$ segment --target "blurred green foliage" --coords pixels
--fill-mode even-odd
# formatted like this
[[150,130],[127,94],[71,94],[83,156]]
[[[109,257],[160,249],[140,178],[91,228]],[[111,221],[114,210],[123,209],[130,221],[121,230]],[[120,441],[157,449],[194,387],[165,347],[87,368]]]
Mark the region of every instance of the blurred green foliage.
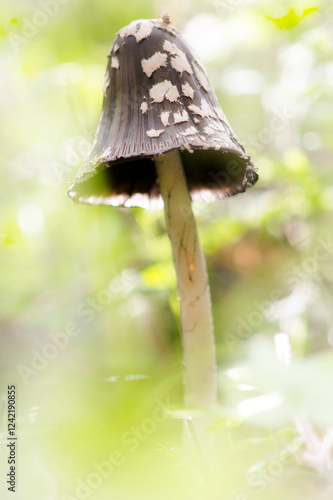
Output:
[[[198,464],[195,448],[189,457],[180,450],[182,421],[173,412],[182,406],[181,351],[176,284],[162,213],[137,209],[73,206],[65,193],[93,139],[101,107],[103,78],[107,53],[117,30],[135,19],[158,16],[160,2],[69,0],[5,0],[0,7],[0,159],[1,209],[0,213],[1,305],[1,471],[6,471],[6,384],[17,383],[19,449],[17,500],[192,498],[224,500],[333,498],[332,416],[333,274],[332,210],[333,206],[333,61],[333,9],[331,1],[279,0],[164,1],[179,29],[184,32],[205,63],[222,106],[232,126],[259,169],[260,180],[242,196],[194,207],[207,261],[212,294],[218,355],[220,405],[209,430],[217,440],[213,459],[206,470]],[[292,353],[290,366],[278,362],[275,346],[281,332],[289,339]],[[2,473],[0,480],[1,499],[9,496]]]

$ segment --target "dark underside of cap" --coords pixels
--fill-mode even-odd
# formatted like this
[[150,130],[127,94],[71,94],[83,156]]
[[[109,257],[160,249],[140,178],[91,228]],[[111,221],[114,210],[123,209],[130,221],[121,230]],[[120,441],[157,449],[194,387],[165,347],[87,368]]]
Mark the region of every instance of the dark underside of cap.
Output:
[[[85,181],[76,184],[69,190],[69,194],[73,200],[81,203],[128,206],[159,207],[161,199],[159,185],[153,158],[145,157],[138,157],[101,165],[101,169],[92,177]],[[207,201],[233,195],[245,191],[246,187],[253,185],[256,181],[258,176],[251,168],[251,162],[232,153],[212,150],[195,150],[191,152],[184,150],[180,151],[188,187],[193,199],[201,199]]]

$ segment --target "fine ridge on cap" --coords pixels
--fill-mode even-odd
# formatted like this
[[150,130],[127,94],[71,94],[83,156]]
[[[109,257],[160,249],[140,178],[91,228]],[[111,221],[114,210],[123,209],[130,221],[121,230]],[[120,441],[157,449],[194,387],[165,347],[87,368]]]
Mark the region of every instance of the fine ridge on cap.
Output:
[[154,156],[179,148],[183,163],[187,184],[192,197],[208,201],[239,193],[255,183],[258,177],[254,166],[229,124],[218,102],[205,70],[187,42],[171,24],[167,16],[161,19],[141,20],[134,21],[119,31],[109,53],[105,79],[103,108],[98,128],[92,148],[80,169],[68,192],[69,196],[76,202],[122,206],[162,207],[161,199],[154,161]]

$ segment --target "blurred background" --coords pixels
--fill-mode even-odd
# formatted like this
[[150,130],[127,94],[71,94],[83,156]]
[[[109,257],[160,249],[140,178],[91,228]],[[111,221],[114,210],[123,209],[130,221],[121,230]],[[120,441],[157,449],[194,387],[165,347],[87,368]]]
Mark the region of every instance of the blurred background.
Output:
[[[2,0],[0,8],[0,256],[1,448],[0,498],[12,498],[7,490],[7,385],[16,383],[18,445],[17,500],[181,499],[249,500],[254,499],[333,499],[333,436],[333,355],[333,235],[332,220],[333,198],[333,7],[330,0],[166,0],[161,1],[69,0]],[[174,270],[162,212],[73,205],[65,192],[92,143],[100,115],[106,56],[117,31],[135,19],[157,17],[163,4],[206,66],[224,112],[259,171],[259,182],[242,196],[194,207],[209,272],[218,354],[219,406],[209,431],[217,437],[214,459],[207,469],[201,467],[195,449],[190,457],[180,452],[182,420],[177,412],[182,400],[179,316]]]

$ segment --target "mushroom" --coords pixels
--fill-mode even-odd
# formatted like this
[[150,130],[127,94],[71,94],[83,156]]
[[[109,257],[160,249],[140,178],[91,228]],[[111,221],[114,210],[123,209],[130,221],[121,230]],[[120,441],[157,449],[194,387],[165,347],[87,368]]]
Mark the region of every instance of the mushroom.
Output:
[[188,43],[172,25],[168,14],[158,19],[134,21],[119,31],[109,53],[105,79],[103,108],[98,128],[92,148],[67,193],[76,202],[127,207],[164,208],[166,227],[171,243],[177,278],[180,307],[184,376],[184,397],[186,405],[192,407],[214,407],[217,399],[215,348],[210,291],[205,260],[200,244],[190,201],[198,198],[207,201],[243,192],[257,181],[256,169],[232,130],[219,104],[204,68]]

